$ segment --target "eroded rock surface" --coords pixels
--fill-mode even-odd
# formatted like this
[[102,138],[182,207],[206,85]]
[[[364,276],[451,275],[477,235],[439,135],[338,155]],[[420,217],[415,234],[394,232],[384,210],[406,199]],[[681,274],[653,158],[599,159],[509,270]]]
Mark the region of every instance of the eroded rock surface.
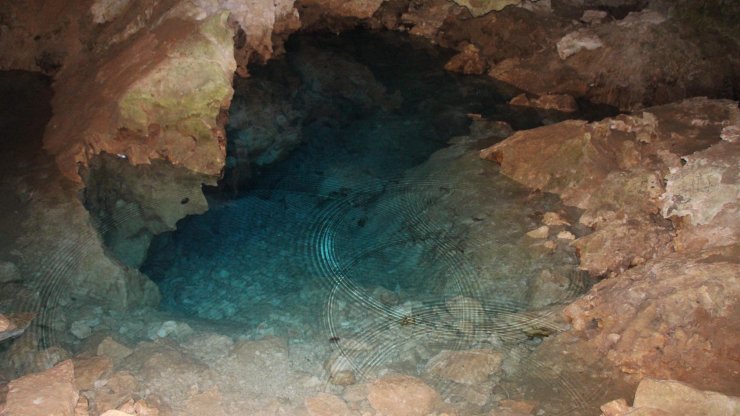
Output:
[[392,375],[381,378],[369,386],[368,399],[373,408],[377,411],[390,416],[422,416],[431,412],[439,400],[438,393],[421,380],[414,377],[399,375]]
[[68,360],[61,363],[53,368],[40,373],[31,374],[12,381],[9,385],[7,401],[3,414],[12,415],[43,416],[73,416],[79,395],[74,383],[74,368],[72,362]]
[[736,415],[740,406],[740,398],[709,391],[698,390],[686,384],[669,380],[657,380],[648,378],[643,380],[638,386],[632,407],[628,406],[623,399],[613,401],[601,407],[604,416],[651,415],[661,416],[679,414],[689,416],[697,416],[712,415],[723,416]]
[[[585,210],[579,222],[594,229],[594,233],[576,240],[574,244],[579,251],[582,267],[595,275],[617,273],[667,251],[672,241],[673,226],[668,222],[656,217],[661,211],[660,197],[665,191],[663,180],[671,169],[680,168],[680,158],[719,141],[721,132],[726,126],[736,123],[738,112],[736,104],[729,101],[713,101],[700,98],[646,110],[641,114],[625,115],[590,124],[582,121],[568,121],[545,127],[516,133],[505,141],[481,152],[481,157],[500,162],[503,173],[530,187],[559,194],[565,203]],[[537,155],[534,169],[532,155]]]
[[[740,266],[737,259],[738,229],[736,218],[739,181],[737,175],[737,145],[731,133],[739,121],[737,103],[699,98],[645,110],[642,114],[621,116],[596,123],[570,121],[538,129],[516,133],[505,141],[481,152],[482,156],[499,162],[504,173],[529,186],[561,195],[565,203],[584,209],[579,222],[595,230],[571,243],[578,249],[582,267],[595,275],[609,274],[610,278],[597,283],[589,293],[566,308],[565,313],[580,340],[570,347],[596,349],[626,374],[683,380],[704,388],[726,392],[736,391],[737,358],[738,308]],[[560,342],[565,336],[545,345],[543,351]],[[663,218],[661,214],[672,217],[673,223]]]

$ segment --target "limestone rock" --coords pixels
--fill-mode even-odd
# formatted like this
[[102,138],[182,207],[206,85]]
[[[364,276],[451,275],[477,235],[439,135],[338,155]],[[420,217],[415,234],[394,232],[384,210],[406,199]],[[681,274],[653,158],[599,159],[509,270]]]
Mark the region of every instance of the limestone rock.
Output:
[[305,6],[320,6],[321,10],[330,15],[342,17],[350,17],[364,19],[371,17],[380,7],[384,0],[303,0],[302,4]]
[[21,280],[21,276],[19,271],[17,267],[14,263],[10,262],[0,261],[0,284],[5,283]]
[[589,24],[595,24],[600,23],[607,18],[608,14],[606,11],[600,10],[585,10],[581,16],[580,21]]
[[653,258],[668,251],[672,237],[671,230],[665,226],[658,225],[647,221],[635,221],[627,224],[614,223],[602,226],[596,231],[573,242],[578,254],[580,262],[579,267],[594,276],[602,276],[621,272],[632,266],[640,265],[648,259]]
[[563,219],[561,215],[555,212],[548,212],[543,215],[543,224],[549,226],[572,225]]
[[312,397],[306,399],[304,402],[310,416],[349,416],[350,411],[346,403],[340,398],[334,395],[325,393],[320,393],[319,395]]
[[130,355],[133,351],[132,349],[116,341],[112,337],[107,337],[102,340],[98,346],[96,351],[99,356],[106,356],[110,358],[114,364],[120,363],[124,359]]
[[106,378],[110,375],[113,366],[110,358],[103,356],[92,356],[94,357],[77,358],[73,359],[75,378],[75,385],[77,390],[91,390],[96,387],[95,383],[99,380]]
[[426,366],[426,371],[439,377],[459,383],[470,385],[483,383],[500,368],[502,360],[502,354],[491,350],[480,350],[452,351],[444,350],[431,359],[430,359]]
[[452,57],[445,65],[445,69],[453,72],[457,72],[465,74],[475,74],[479,75],[484,73],[487,65],[480,55],[480,51],[474,44],[469,44],[463,48],[462,52]]
[[38,416],[73,416],[79,395],[74,386],[74,369],[72,361],[67,360],[50,369],[40,373],[30,374],[10,382],[8,389],[8,394],[4,414],[11,415]]
[[549,270],[544,270],[529,282],[529,288],[528,292],[530,305],[536,308],[543,307],[563,300],[570,296],[568,292],[568,288],[571,282],[568,278],[556,272],[552,272]]
[[564,60],[582,50],[594,50],[603,47],[604,45],[598,35],[590,31],[582,29],[578,31],[572,32],[566,35],[557,42],[557,49],[559,57]]
[[629,407],[624,399],[617,399],[600,406],[603,416],[620,416],[630,411],[630,405]]
[[402,14],[400,19],[403,24],[411,26],[409,33],[428,38],[434,38],[450,14],[454,4],[446,0],[432,0],[419,3],[412,3],[408,9]]
[[510,5],[518,5],[522,0],[490,0],[486,1],[470,0],[452,0],[459,5],[467,8],[475,16],[480,16],[488,13],[492,11],[499,11]]
[[666,192],[663,197],[662,214],[666,217],[674,215],[687,217],[690,222],[695,225],[702,225],[711,222],[719,212],[725,209],[732,209],[737,213],[737,206],[740,199],[740,181],[738,177],[737,161],[740,156],[740,143],[732,143],[725,141],[715,145],[708,149],[683,157],[687,165],[680,168],[674,168],[667,178]]
[[402,375],[390,375],[379,379],[369,385],[368,399],[371,405],[376,411],[388,416],[424,416],[431,413],[440,398],[436,391],[418,378]]
[[93,17],[93,22],[97,24],[102,24],[112,20],[119,16],[123,10],[127,7],[131,0],[96,0],[89,9]]
[[732,391],[740,386],[735,375],[740,368],[732,353],[737,348],[737,339],[725,335],[737,330],[737,300],[740,295],[740,265],[736,262],[738,249],[736,245],[705,250],[698,253],[672,253],[628,270],[616,278],[607,279],[596,284],[589,293],[566,308],[564,313],[577,333],[585,335],[585,343],[606,355],[607,359],[624,372],[653,377],[677,379],[711,390]]
[[[672,238],[670,224],[655,221],[652,217],[660,211],[660,197],[664,191],[663,177],[670,169],[679,166],[679,157],[705,148],[717,141],[724,125],[738,117],[737,106],[721,100],[691,99],[683,102],[654,108],[639,115],[623,116],[590,124],[580,121],[569,121],[531,130],[517,132],[505,140],[481,152],[481,157],[499,162],[503,173],[530,187],[559,194],[565,203],[586,209],[580,221],[596,229],[595,233],[578,240],[574,243],[580,254],[582,267],[597,275],[623,270],[668,250]],[[524,155],[538,155],[536,161]]]
[[547,226],[542,226],[538,228],[530,231],[526,233],[527,236],[532,238],[535,239],[543,239],[548,237],[549,233],[549,227]]
[[[76,69],[58,74],[58,89],[52,104],[56,110],[50,123],[54,126],[45,137],[45,148],[55,156],[63,173],[72,179],[79,180],[77,162],[86,165],[94,154],[122,155],[133,164],[147,164],[153,159],[164,159],[198,173],[215,176],[220,172],[225,156],[225,144],[216,138],[222,129],[218,115],[232,97],[231,83],[235,67],[233,52],[233,33],[226,23],[226,14],[218,14],[201,21],[170,19],[150,28],[151,34],[132,37],[125,48],[115,48],[103,56],[81,57],[73,65]],[[178,146],[184,136],[191,143],[185,149]],[[199,91],[183,101],[184,91]],[[95,148],[96,152],[84,154],[83,148]],[[76,143],[69,142],[69,137],[77,137]],[[108,91],[102,96],[98,91]]]
[[566,240],[575,240],[576,238],[574,234],[568,231],[562,231],[557,234],[557,238],[559,239]]
[[134,414],[114,409],[111,409],[101,414],[101,416],[135,416]]
[[468,321],[474,324],[480,324],[485,322],[486,316],[482,304],[478,300],[463,296],[456,296],[445,301],[445,305],[448,312],[457,320]]
[[681,415],[692,416],[701,416],[708,415],[725,416],[736,415],[740,406],[740,398],[732,396],[727,396],[716,392],[699,390],[680,382],[672,380],[658,380],[647,378],[641,381],[636,390],[633,407],[628,406],[624,399],[615,400],[600,406],[604,416],[627,416],[632,415],[655,416]]
[[545,94],[535,99],[531,100],[525,94],[521,94],[511,99],[510,104],[515,106],[528,107],[544,110],[549,110],[567,113],[578,111],[578,106],[575,100],[572,96],[565,94]]
[[95,404],[97,411],[102,411],[112,409],[116,409],[124,403],[131,399],[133,394],[137,387],[138,383],[133,375],[128,372],[117,372],[110,377],[102,386],[97,386],[93,394]]
[[217,416],[226,416],[227,414],[223,408],[221,402],[222,398],[217,389],[212,389],[205,392],[193,395],[187,400],[186,405],[185,415],[190,416],[210,415]]
[[734,416],[740,409],[740,398],[728,396],[714,392],[697,390],[686,384],[671,380],[656,380],[648,378],[642,380],[638,386],[633,405],[635,409],[650,408],[664,411],[668,414],[679,414],[687,416],[720,415]]
[[[607,104],[625,110],[634,110],[650,105],[664,104],[693,96],[712,96],[731,97],[730,87],[736,78],[732,69],[732,56],[737,55],[738,47],[729,45],[724,54],[716,54],[703,47],[704,42],[688,37],[676,37],[674,33],[693,30],[677,19],[655,23],[666,17],[655,18],[655,13],[645,11],[622,21],[605,23],[565,34],[550,30],[549,36],[557,36],[559,40],[555,46],[550,38],[536,45],[543,45],[540,51],[524,55],[510,55],[494,60],[497,64],[489,72],[489,76],[532,95],[553,94],[568,94],[578,98],[584,97],[595,103]],[[645,45],[638,55],[632,45]],[[701,78],[694,77],[695,73],[703,73]]]

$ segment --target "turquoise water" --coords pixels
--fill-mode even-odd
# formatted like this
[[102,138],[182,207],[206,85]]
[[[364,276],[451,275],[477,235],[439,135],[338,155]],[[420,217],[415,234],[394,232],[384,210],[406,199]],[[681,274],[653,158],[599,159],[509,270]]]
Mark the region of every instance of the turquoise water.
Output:
[[[287,58],[252,70],[252,82],[276,83],[292,75],[303,80],[314,79],[298,66],[309,58],[306,54],[325,54],[319,61],[331,62],[338,55],[369,72],[396,104],[353,98],[362,95],[362,91],[324,92],[320,86],[300,84],[288,99],[293,106],[314,105],[298,109],[306,114],[301,127],[304,140],[286,159],[266,167],[256,167],[248,183],[235,191],[231,186],[208,190],[212,207],[206,214],[183,219],[176,231],[155,237],[142,270],[161,286],[164,308],[200,318],[246,322],[256,326],[268,321],[279,327],[306,327],[303,319],[314,322],[338,275],[365,291],[388,291],[389,298],[412,292],[416,298],[438,296],[452,290],[454,276],[471,280],[462,252],[439,253],[441,248],[460,242],[451,234],[454,223],[421,224],[418,215],[441,198],[451,197],[434,183],[417,183],[403,178],[405,171],[426,161],[432,153],[446,146],[451,137],[467,134],[470,119],[466,114],[474,113],[498,119],[508,116],[517,127],[535,126],[539,122],[511,112],[491,82],[484,78],[456,76],[441,69],[450,52],[418,44],[398,35],[351,34],[295,37],[287,46]],[[323,68],[338,71],[330,77],[352,77],[357,75],[340,71],[345,68]],[[232,139],[242,133],[231,126],[228,130]],[[323,93],[328,104],[314,98]]]
[[[250,128],[228,127],[231,142],[260,141],[277,131],[263,112],[275,111],[274,120],[286,114],[299,114],[301,141],[285,158],[269,165],[232,159],[245,156],[231,151],[232,169],[251,168],[246,181],[228,181],[236,176],[228,170],[221,187],[208,189],[210,211],[181,220],[176,231],[155,237],[142,270],[158,284],[163,294],[162,307],[168,311],[213,322],[238,324],[251,337],[276,335],[299,339],[325,339],[334,336],[350,336],[380,345],[389,325],[413,326],[426,341],[450,348],[469,348],[493,331],[513,342],[534,342],[518,324],[502,325],[495,317],[532,309],[532,283],[546,269],[567,276],[556,294],[535,306],[558,302],[584,289],[583,277],[574,271],[577,260],[571,250],[555,256],[532,250],[521,236],[538,225],[542,213],[561,208],[555,197],[530,192],[500,175],[494,163],[480,160],[476,151],[499,140],[493,129],[470,135],[471,113],[494,120],[508,119],[516,128],[534,127],[541,122],[510,109],[491,81],[485,78],[453,75],[441,69],[451,54],[399,35],[351,33],[339,36],[299,36],[291,39],[286,58],[252,70],[252,79],[237,82],[236,90],[268,101],[249,104],[250,96],[236,96],[231,118]],[[477,310],[462,309],[461,316],[450,316],[450,301],[460,296],[474,300]],[[459,319],[474,321],[481,329],[468,333],[456,326]],[[383,361],[379,356],[363,357],[361,362]],[[366,92],[375,88],[375,98]]]

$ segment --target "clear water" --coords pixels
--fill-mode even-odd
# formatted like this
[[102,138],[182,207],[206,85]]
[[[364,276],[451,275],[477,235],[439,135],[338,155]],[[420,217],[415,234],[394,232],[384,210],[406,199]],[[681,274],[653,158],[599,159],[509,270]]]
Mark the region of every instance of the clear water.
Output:
[[[451,198],[448,192],[437,195],[434,183],[408,183],[403,176],[405,171],[424,162],[432,153],[446,146],[451,137],[468,133],[469,112],[496,118],[506,116],[505,98],[500,96],[490,81],[483,78],[457,76],[441,69],[449,53],[394,35],[375,35],[357,32],[337,36],[295,37],[289,44],[286,60],[252,70],[252,78],[282,77],[283,66],[300,65],[304,53],[325,53],[329,62],[335,53],[369,69],[390,95],[401,96],[401,105],[394,108],[377,107],[360,109],[350,103],[334,103],[347,113],[309,120],[303,125],[304,143],[283,161],[266,168],[232,199],[213,191],[209,213],[180,221],[177,231],[156,237],[142,270],[159,283],[167,309],[206,319],[243,321],[255,325],[272,321],[304,323],[295,317],[305,316],[311,322],[313,313],[305,307],[320,309],[306,298],[324,299],[331,284],[321,280],[336,274],[363,288],[440,296],[457,276],[466,273],[462,254],[439,254],[444,247],[455,253],[453,238],[443,235],[455,224],[413,224],[437,198]],[[539,121],[512,117],[514,123],[535,125]],[[296,94],[316,94],[315,89],[301,87]],[[386,222],[387,229],[378,226],[377,221]],[[353,90],[343,95],[361,94]],[[232,137],[241,133],[230,129]],[[340,77],[354,74],[336,73]]]
[[[495,120],[507,120],[516,128],[534,127],[541,122],[510,110],[489,79],[449,74],[441,69],[450,54],[397,35],[351,33],[338,36],[298,36],[289,43],[287,58],[252,70],[252,83],[281,83],[287,71],[301,72],[302,53],[338,55],[368,69],[389,94],[401,97],[400,106],[361,107],[339,99],[322,108],[303,108],[302,143],[283,161],[257,168],[248,182],[207,190],[210,206],[208,213],[183,219],[175,232],[161,234],[154,239],[142,270],[158,284],[163,294],[162,307],[171,312],[238,330],[240,338],[257,339],[273,334],[320,349],[339,339],[350,339],[364,348],[339,348],[358,378],[384,367],[417,375],[429,359],[442,349],[508,348],[510,357],[523,357],[541,341],[541,330],[557,331],[551,311],[528,313],[544,304],[533,305],[531,284],[545,269],[566,276],[567,280],[545,305],[564,301],[586,288],[582,276],[576,272],[576,255],[566,250],[555,257],[533,247],[523,234],[540,225],[542,212],[562,209],[555,197],[532,193],[501,176],[495,164],[479,159],[477,150],[495,142],[497,138],[463,137],[450,146],[451,137],[469,135],[470,112]],[[299,84],[289,96],[292,103],[315,103],[316,89]],[[543,365],[531,365],[537,380],[546,375],[545,385],[560,383]],[[454,383],[436,386],[450,398],[456,394]],[[232,141],[245,133],[230,127]],[[474,299],[473,303],[455,304],[459,299]],[[354,76],[337,72],[336,77]]]

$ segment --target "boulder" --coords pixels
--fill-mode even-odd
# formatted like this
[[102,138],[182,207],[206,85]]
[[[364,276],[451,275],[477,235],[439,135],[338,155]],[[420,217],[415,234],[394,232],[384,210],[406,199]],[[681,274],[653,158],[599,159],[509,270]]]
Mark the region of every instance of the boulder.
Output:
[[474,44],[469,44],[463,48],[462,52],[459,53],[451,58],[445,65],[445,69],[453,72],[457,72],[465,74],[474,74],[479,75],[484,73],[487,65],[484,59],[480,55],[480,51]]
[[424,416],[431,413],[440,398],[436,391],[418,378],[402,375],[389,375],[376,380],[368,386],[368,400],[375,411],[388,416]]
[[82,391],[95,389],[97,380],[107,379],[111,374],[113,365],[110,358],[103,356],[95,356],[91,357],[81,357],[73,359],[74,366],[75,382],[76,389]]
[[675,244],[676,250],[700,249],[724,244],[724,242],[737,238],[738,229],[737,224],[740,196],[740,178],[738,174],[737,161],[740,156],[740,142],[724,140],[707,149],[684,157],[685,165],[679,168],[675,166],[666,178],[666,191],[661,198],[661,212],[663,216],[675,218],[678,228],[678,234]]
[[701,416],[706,415],[729,416],[737,414],[740,409],[740,398],[729,396],[714,392],[698,390],[686,384],[671,380],[656,380],[648,378],[641,381],[636,392],[633,407],[637,409],[650,408],[661,410],[669,414],[679,414],[687,416]]
[[350,411],[346,403],[340,398],[334,395],[326,393],[320,393],[319,395],[307,398],[304,403],[310,416],[349,416]]
[[680,382],[672,380],[659,380],[647,378],[639,382],[632,407],[628,406],[624,399],[615,400],[600,406],[604,416],[627,416],[632,415],[655,416],[681,415],[690,416],[727,416],[736,415],[740,409],[740,398],[732,396],[727,396],[716,392],[699,390]]
[[594,50],[603,47],[603,43],[596,33],[593,32],[586,29],[582,29],[566,35],[557,42],[557,50],[559,58],[564,60],[582,50]]
[[487,1],[467,0],[452,0],[457,4],[465,7],[470,11],[473,16],[479,16],[484,15],[493,11],[499,11],[510,5],[518,5],[522,0],[491,0]]
[[429,360],[425,367],[427,372],[443,379],[452,381],[463,384],[470,385],[479,384],[484,382],[500,368],[503,357],[501,353],[490,350],[481,350],[452,351],[444,350]]
[[67,360],[46,371],[27,375],[10,382],[8,388],[8,393],[3,414],[11,415],[36,416],[73,416],[79,395],[74,385],[74,368],[71,360]]
[[578,239],[573,243],[579,253],[582,268],[594,275],[614,274],[666,252],[670,247],[673,235],[671,223],[654,219],[661,210],[661,196],[665,190],[664,179],[671,169],[679,169],[681,157],[707,148],[720,140],[720,134],[727,125],[740,117],[736,104],[728,101],[698,98],[647,110],[639,114],[620,116],[593,123],[572,120],[535,129],[517,132],[505,140],[481,152],[481,157],[498,162],[504,174],[529,187],[558,194],[566,204],[585,209],[579,221],[594,229],[594,233]]
[[726,335],[740,331],[737,315],[740,292],[740,265],[737,261],[738,245],[703,250],[698,253],[672,253],[628,270],[617,277],[604,280],[595,285],[589,293],[566,308],[564,312],[576,333],[584,337],[579,344],[597,350],[623,372],[643,377],[668,378],[692,383],[698,387],[725,392],[737,391],[740,385],[735,375],[740,369],[734,353],[738,347],[737,337]]

